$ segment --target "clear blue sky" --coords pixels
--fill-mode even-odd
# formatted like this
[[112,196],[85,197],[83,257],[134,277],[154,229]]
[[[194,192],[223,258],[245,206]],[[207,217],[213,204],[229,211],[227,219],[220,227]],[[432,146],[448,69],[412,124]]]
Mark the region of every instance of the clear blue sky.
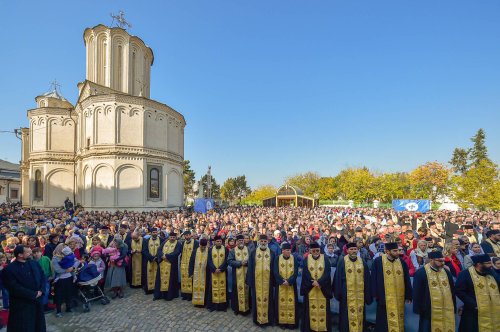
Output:
[[[286,176],[310,170],[329,176],[348,166],[367,166],[377,171],[409,171],[418,165],[433,160],[448,162],[454,147],[470,145],[469,138],[481,127],[486,130],[490,157],[498,163],[500,158],[500,0],[360,1],[231,0],[221,1],[0,1],[1,76],[0,81],[0,131],[28,125],[26,110],[35,107],[34,97],[48,90],[50,82],[55,78],[62,83],[62,93],[73,103],[77,97],[76,83],[85,79],[85,53],[82,35],[84,29],[101,23],[110,25],[110,13],[123,9],[133,26],[130,32],[142,38],[155,52],[155,62],[152,68],[151,97],[171,106],[183,114],[188,122],[185,132],[185,158],[191,160],[198,179],[210,164],[217,181],[221,184],[227,177],[245,174],[251,186],[266,184],[279,185]],[[16,162],[20,159],[20,142],[12,135],[0,134],[0,158]]]

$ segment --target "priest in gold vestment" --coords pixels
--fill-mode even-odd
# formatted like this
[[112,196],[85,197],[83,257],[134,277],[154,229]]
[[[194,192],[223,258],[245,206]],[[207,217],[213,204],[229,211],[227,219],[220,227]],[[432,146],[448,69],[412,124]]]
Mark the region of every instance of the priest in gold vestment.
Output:
[[275,281],[275,321],[280,327],[288,329],[297,329],[299,318],[298,305],[297,286],[296,282],[298,273],[298,262],[296,257],[291,254],[291,244],[288,242],[284,242],[281,246],[282,254],[275,258],[273,270]]
[[274,262],[274,252],[268,247],[268,238],[265,234],[259,236],[259,244],[256,249],[251,252],[248,263],[248,269],[246,281],[251,291],[252,309],[252,314],[254,323],[260,326],[273,325],[275,316],[274,313],[274,296],[273,292],[274,278],[272,270]]
[[231,296],[231,307],[235,315],[241,314],[244,315],[248,314],[250,310],[249,292],[249,288],[245,281],[248,267],[248,261],[250,253],[249,249],[244,245],[244,236],[240,234],[236,238],[236,242],[237,246],[230,251],[228,257],[228,265],[232,267],[232,278],[233,282]]
[[455,319],[455,310],[456,306],[455,299],[454,283],[452,275],[448,270],[444,268],[445,264],[444,258],[442,253],[438,251],[428,253],[429,263],[415,272],[413,283],[413,311],[419,315],[419,332],[432,332],[436,331],[447,332],[455,332],[456,328]]
[[130,288],[141,288],[144,282],[144,277],[143,273],[145,261],[143,257],[142,253],[144,249],[144,240],[138,232],[133,232],[131,237],[132,237],[129,248],[131,257],[129,271],[130,269]]
[[390,243],[385,243],[385,253],[375,259],[373,262],[371,273],[371,287],[373,298],[377,301],[376,322],[375,332],[405,332],[404,308],[406,303],[411,303],[412,297],[412,290],[408,267],[404,261],[400,258],[398,245],[395,241]]
[[222,245],[222,237],[218,235],[214,237],[215,245],[209,250],[207,263],[209,280],[208,285],[207,308],[211,311],[226,311],[228,306],[229,298],[227,292],[227,265],[228,249]]
[[333,293],[335,297],[339,302],[339,332],[363,332],[366,327],[366,318],[365,305],[371,304],[372,300],[370,285],[370,272],[366,264],[358,255],[358,248],[356,242],[351,242],[346,245],[347,251],[347,255],[340,258],[335,273],[333,284]]
[[330,307],[330,299],[332,298],[331,269],[329,261],[321,254],[318,242],[312,242],[310,246],[310,251],[308,256],[303,262],[303,267],[302,280],[300,290],[301,295],[304,296],[302,320],[301,327],[301,331],[305,332],[314,331],[319,332],[328,331],[332,331]]
[[189,266],[191,258],[195,253],[198,246],[198,242],[192,239],[191,231],[187,230],[183,232],[184,241],[182,242],[181,251],[180,269],[181,279],[181,296],[183,300],[191,301],[192,297],[192,279],[189,275]]
[[192,305],[199,307],[204,307],[207,302],[208,275],[207,263],[208,261],[208,241],[205,237],[199,240],[199,246],[191,257],[189,268],[189,275],[192,281]]
[[460,272],[456,281],[455,288],[456,294],[459,299],[464,302],[463,312],[459,326],[459,332],[498,332],[500,328],[500,295],[499,291],[500,281],[498,276],[492,269],[492,264],[488,254],[472,255],[473,266]]
[[154,294],[154,300],[162,298],[168,301],[170,301],[179,296],[178,270],[179,264],[178,259],[181,252],[181,245],[177,239],[177,234],[174,232],[170,232],[168,239],[161,244],[158,253],[158,262],[159,262]]
[[142,240],[144,241],[142,256],[144,260],[143,271],[143,279],[144,277],[143,288],[145,293],[150,294],[154,292],[155,285],[158,267],[158,260],[157,256],[161,243],[161,241],[158,235],[160,230],[157,228],[151,228],[150,238]]

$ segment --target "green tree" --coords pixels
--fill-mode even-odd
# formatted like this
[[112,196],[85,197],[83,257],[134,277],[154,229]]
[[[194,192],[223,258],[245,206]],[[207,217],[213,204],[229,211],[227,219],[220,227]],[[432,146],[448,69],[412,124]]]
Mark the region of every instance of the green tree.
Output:
[[374,197],[380,201],[386,203],[390,203],[393,199],[404,198],[408,198],[410,195],[410,188],[409,177],[407,173],[401,172],[397,172],[395,173],[385,173],[375,177],[373,185],[373,189]]
[[195,172],[191,169],[190,162],[189,160],[184,160],[183,165],[183,173],[184,189],[184,193],[187,198],[189,196],[194,197],[193,186],[195,182]]
[[469,150],[462,148],[455,148],[452,155],[452,158],[449,163],[452,165],[452,168],[454,172],[459,174],[463,174],[467,171],[468,167],[468,164]]
[[321,177],[318,181],[318,187],[319,199],[324,200],[334,200],[337,196],[337,188],[336,179],[333,177]]
[[242,176],[238,176],[234,178],[228,178],[224,183],[221,188],[220,193],[221,191],[221,197],[231,203],[235,203],[233,202],[237,199],[239,203],[241,203],[241,199],[247,196],[251,191],[246,182],[246,178],[243,174]]
[[375,178],[368,168],[364,167],[362,168],[350,168],[342,170],[336,177],[336,179],[338,194],[344,199],[352,200],[356,202],[368,202],[372,200],[374,196],[373,186]]
[[411,186],[411,190],[415,198],[429,198],[433,200],[440,195],[445,195],[449,193],[449,186],[450,170],[443,164],[436,162],[427,162],[427,163],[418,167],[409,174],[409,181]]
[[319,183],[320,177],[318,173],[314,172],[305,172],[307,173],[298,174],[289,177],[285,180],[285,184],[298,187],[303,190],[304,194],[307,196],[313,197],[315,193],[318,193],[319,187]]
[[262,205],[262,201],[265,199],[272,197],[276,194],[277,189],[274,186],[270,185],[265,185],[258,187],[255,189],[246,197],[245,198],[243,202],[244,204],[253,205]]
[[460,206],[464,208],[469,208],[471,204],[481,210],[489,209],[500,210],[500,183],[498,166],[488,159],[481,159],[477,165],[473,165],[463,176],[455,176],[453,179],[455,199]]
[[489,160],[488,157],[487,148],[485,144],[486,135],[483,129],[481,128],[477,131],[476,135],[471,138],[472,143],[473,141],[473,146],[470,151],[470,155],[471,163],[476,166],[478,166],[482,160],[486,159]]
[[[211,190],[211,194],[212,198],[217,199],[221,198],[220,193],[220,185],[218,185],[214,177],[212,175],[211,182],[212,187]],[[203,186],[204,196],[204,197],[208,197],[208,177],[206,173],[200,180]]]

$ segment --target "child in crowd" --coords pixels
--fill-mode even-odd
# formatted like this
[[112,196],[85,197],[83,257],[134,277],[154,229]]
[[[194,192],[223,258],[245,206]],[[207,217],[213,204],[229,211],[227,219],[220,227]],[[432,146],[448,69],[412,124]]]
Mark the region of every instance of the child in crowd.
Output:
[[46,313],[51,311],[54,309],[49,308],[48,303],[48,298],[50,291],[50,283],[53,279],[54,273],[51,260],[46,256],[42,256],[42,249],[37,247],[32,250],[33,256],[35,260],[39,263],[43,271],[46,278],[45,291],[43,296],[42,303],[44,305],[44,309]]
[[109,256],[110,260],[110,261],[115,262],[117,266],[121,266],[122,264],[122,260],[118,260],[120,256],[120,253],[118,249],[112,246],[109,247],[104,249],[102,249],[102,254],[105,255]]
[[103,250],[100,246],[96,246],[92,249],[91,254],[91,259],[88,264],[92,264],[96,265],[98,271],[103,278],[104,276],[104,271],[106,266],[104,261],[102,260],[101,255],[101,254]]
[[2,274],[3,270],[8,264],[8,260],[6,255],[0,253],[0,288],[2,296],[2,306],[3,310],[8,310],[9,308],[9,295],[7,290],[4,286],[2,280]]

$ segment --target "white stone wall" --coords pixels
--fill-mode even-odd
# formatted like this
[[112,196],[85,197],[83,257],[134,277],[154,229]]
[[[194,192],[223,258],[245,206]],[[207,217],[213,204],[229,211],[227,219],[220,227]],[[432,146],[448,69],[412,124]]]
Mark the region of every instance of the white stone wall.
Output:
[[87,80],[129,94],[149,98],[150,94],[150,68],[153,62],[153,52],[140,38],[128,34],[125,30],[118,28],[110,28],[103,25],[98,25],[94,27],[86,29],[84,33],[84,39],[87,53],[86,64]]
[[[15,203],[20,201],[21,199],[21,185],[20,181],[2,180],[0,178],[0,204],[7,202],[9,200],[6,198],[10,197],[10,202]],[[14,189],[18,191],[18,193],[17,198],[11,197],[11,190]]]
[[[31,206],[38,207],[60,207],[64,205],[64,201],[68,196],[73,202],[74,174],[74,168],[73,163],[67,162],[45,162],[42,161],[30,164],[30,196]],[[35,173],[38,169],[41,173],[41,175],[43,190],[43,195],[41,200],[37,200],[35,197]]]

